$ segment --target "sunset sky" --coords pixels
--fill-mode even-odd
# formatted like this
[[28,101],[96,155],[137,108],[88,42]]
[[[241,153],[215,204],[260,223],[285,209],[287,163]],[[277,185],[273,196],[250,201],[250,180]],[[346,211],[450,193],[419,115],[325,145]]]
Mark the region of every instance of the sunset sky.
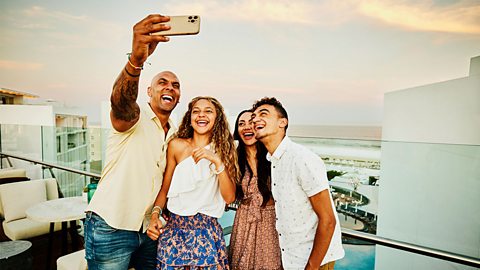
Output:
[[283,102],[293,124],[382,125],[383,93],[467,76],[470,58],[480,55],[480,0],[455,1],[347,0],[306,1],[258,0],[219,1],[215,0],[183,1],[136,0],[126,1],[61,1],[5,0],[0,2],[0,87],[31,93],[77,107],[94,122],[100,120],[100,102],[108,100],[114,79],[126,62],[126,53],[131,50],[132,26],[147,15],[153,13],[176,15],[200,14],[202,20],[200,34],[195,36],[172,37],[170,42],[158,46],[141,76],[139,102],[146,102],[146,87],[157,72],[167,69],[176,72],[182,83],[181,103],[175,112],[182,115],[189,100],[196,95],[210,95],[218,98],[232,115],[264,96],[276,96]]

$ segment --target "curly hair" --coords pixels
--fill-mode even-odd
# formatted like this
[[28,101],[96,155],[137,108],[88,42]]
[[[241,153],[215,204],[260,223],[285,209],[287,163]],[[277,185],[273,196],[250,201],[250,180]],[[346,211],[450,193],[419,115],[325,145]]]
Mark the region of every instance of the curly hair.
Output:
[[192,99],[188,105],[188,109],[183,118],[175,137],[184,139],[193,138],[194,131],[191,122],[191,116],[194,105],[200,100],[206,100],[214,105],[216,112],[216,117],[213,129],[211,134],[210,142],[213,143],[213,148],[216,153],[218,153],[231,179],[238,183],[239,175],[240,175],[237,163],[237,157],[236,146],[234,142],[233,137],[230,131],[228,122],[223,107],[217,99],[207,96],[199,96]]

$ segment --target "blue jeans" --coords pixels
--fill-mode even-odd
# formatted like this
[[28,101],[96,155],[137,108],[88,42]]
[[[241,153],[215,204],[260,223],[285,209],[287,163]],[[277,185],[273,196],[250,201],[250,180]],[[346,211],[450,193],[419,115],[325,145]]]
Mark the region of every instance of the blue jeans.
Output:
[[89,270],[126,270],[130,267],[134,267],[137,270],[151,270],[156,268],[157,242],[152,240],[144,233],[132,231],[116,229],[109,226],[101,217],[94,213],[88,211],[85,221],[85,251]]

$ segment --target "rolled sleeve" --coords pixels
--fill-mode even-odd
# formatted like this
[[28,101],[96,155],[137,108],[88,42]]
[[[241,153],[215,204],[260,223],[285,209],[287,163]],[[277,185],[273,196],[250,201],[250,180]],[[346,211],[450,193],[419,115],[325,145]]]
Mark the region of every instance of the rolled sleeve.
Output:
[[326,172],[326,168],[322,160],[317,156],[307,152],[301,160],[298,160],[299,163],[297,167],[298,169],[298,179],[301,186],[303,189],[309,198],[320,192],[328,188],[329,186]]

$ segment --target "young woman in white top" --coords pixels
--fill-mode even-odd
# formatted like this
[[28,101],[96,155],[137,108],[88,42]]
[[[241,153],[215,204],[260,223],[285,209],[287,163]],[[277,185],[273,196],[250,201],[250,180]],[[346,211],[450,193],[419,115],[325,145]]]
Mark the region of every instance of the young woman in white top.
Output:
[[[164,176],[163,184],[155,202],[147,234],[150,238],[159,240],[157,256],[157,269],[229,269],[226,247],[223,237],[222,229],[217,220],[223,215],[225,204],[232,203],[235,199],[235,182],[239,174],[235,144],[222,106],[214,97],[196,97],[189,103],[188,110],[183,118],[175,138],[169,143],[167,153],[167,164]],[[159,219],[165,206],[172,213],[168,222],[164,227]]]

